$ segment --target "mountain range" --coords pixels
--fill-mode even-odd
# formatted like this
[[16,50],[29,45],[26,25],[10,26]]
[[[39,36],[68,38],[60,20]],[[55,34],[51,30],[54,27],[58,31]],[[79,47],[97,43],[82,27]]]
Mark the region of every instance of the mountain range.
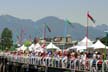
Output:
[[[46,37],[51,37],[60,36],[65,37],[67,35],[71,35],[73,40],[81,40],[86,34],[86,27],[84,25],[80,25],[82,24],[75,22],[77,23],[73,23],[72,21],[72,25],[71,27],[68,23],[66,26],[66,21],[62,19],[56,18],[58,17],[50,16],[46,17],[36,21],[33,21],[29,19],[21,19],[13,16],[7,15],[1,15],[0,18],[0,34],[4,28],[7,27],[11,30],[12,30],[13,34],[13,39],[16,40],[17,40],[17,36],[19,36],[21,31],[23,31],[23,39],[25,40],[31,37],[31,38],[38,37],[43,37],[44,33],[43,35],[44,31],[44,27],[45,25],[43,24],[47,24],[51,30],[51,31],[50,33],[47,29],[46,32]],[[108,25],[106,24],[102,24],[98,25],[98,24],[94,26],[89,26],[88,29],[88,35],[90,39],[96,39],[97,37],[101,37],[105,36],[105,35],[104,31],[108,30]],[[67,28],[66,31],[65,33],[65,28]]]

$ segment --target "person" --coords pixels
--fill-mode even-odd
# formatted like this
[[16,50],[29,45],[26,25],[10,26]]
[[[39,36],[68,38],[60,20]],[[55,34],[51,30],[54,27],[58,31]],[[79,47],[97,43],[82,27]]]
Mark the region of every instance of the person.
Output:
[[101,53],[99,51],[97,54],[97,59],[100,59],[101,57]]
[[96,68],[96,60],[97,62],[96,58],[93,58],[92,65],[93,68]]
[[71,55],[70,51],[67,55],[67,68],[70,68],[70,59]]
[[96,59],[96,53],[93,53],[93,59]]
[[66,68],[67,66],[67,55],[65,54],[62,59],[62,68]]
[[103,61],[102,56],[101,54],[100,57],[97,63],[98,70],[102,70],[102,65]]

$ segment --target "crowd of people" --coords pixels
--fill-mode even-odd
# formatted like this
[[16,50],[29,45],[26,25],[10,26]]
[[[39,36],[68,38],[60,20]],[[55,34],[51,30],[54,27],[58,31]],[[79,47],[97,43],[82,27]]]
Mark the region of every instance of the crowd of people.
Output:
[[8,63],[9,62],[13,62],[22,63],[36,65],[51,67],[66,68],[80,70],[85,70],[83,69],[90,70],[91,67],[94,67],[96,70],[96,64],[98,65],[97,61],[98,61],[100,65],[99,66],[98,68],[100,69],[102,68],[102,64],[105,59],[106,59],[107,55],[106,55],[103,53],[97,52],[95,51],[91,53],[92,52],[86,52],[88,51],[83,52],[77,51],[77,52],[73,50],[74,51],[51,51],[41,52],[43,53],[39,52],[35,52],[31,51],[33,52],[26,51],[22,52],[24,51],[19,51],[9,52],[11,51],[0,52],[0,56],[3,57],[7,58]]

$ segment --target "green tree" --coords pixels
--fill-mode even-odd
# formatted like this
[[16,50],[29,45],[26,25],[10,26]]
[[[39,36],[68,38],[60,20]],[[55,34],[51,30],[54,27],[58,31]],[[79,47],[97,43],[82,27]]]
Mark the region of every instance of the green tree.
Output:
[[5,50],[6,48],[10,49],[13,44],[12,35],[12,31],[7,28],[4,28],[3,32],[2,30],[1,38],[1,42],[2,50]]
[[27,39],[24,43],[25,46],[29,47],[32,43],[32,42],[28,40]]
[[108,37],[103,37],[101,40],[101,42],[108,46]]

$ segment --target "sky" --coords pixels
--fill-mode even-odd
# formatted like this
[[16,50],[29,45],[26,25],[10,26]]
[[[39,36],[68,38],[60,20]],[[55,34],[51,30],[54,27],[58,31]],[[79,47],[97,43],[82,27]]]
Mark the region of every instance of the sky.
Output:
[[[108,0],[0,0],[0,15],[8,15],[6,14],[10,15],[23,19],[33,19],[31,20],[36,21],[42,18],[49,16],[53,16],[57,17],[61,19],[66,19],[66,18],[70,20],[71,22],[75,22],[80,23],[83,25],[86,25],[87,23],[87,11],[89,11],[90,15],[92,15],[95,20],[96,20],[96,24],[108,24],[108,13],[107,15],[108,11]],[[93,24],[89,19],[89,25],[93,25]]]

